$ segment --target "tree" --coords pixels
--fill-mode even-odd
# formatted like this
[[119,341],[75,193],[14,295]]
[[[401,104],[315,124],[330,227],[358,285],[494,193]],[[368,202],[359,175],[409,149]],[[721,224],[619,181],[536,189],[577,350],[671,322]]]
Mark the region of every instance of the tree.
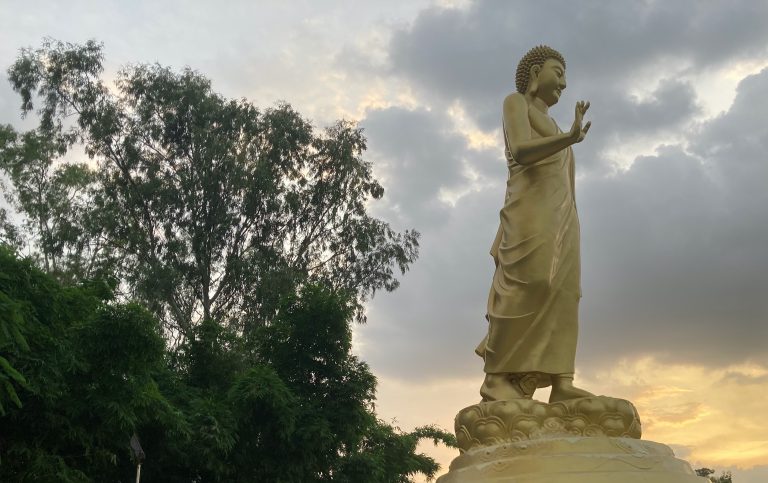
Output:
[[[249,354],[237,349],[238,338],[218,324],[202,323],[177,355],[185,361],[175,366],[187,368],[182,378],[199,396],[186,412],[192,415],[197,433],[193,439],[203,444],[179,446],[167,440],[161,446],[175,446],[179,449],[168,451],[167,461],[190,461],[176,473],[161,465],[147,471],[151,480],[162,476],[163,481],[189,481],[198,477],[201,481],[350,482],[406,482],[417,473],[433,477],[439,467],[430,457],[416,453],[417,442],[426,439],[455,445],[453,436],[430,426],[404,433],[377,419],[373,410],[376,382],[367,365],[351,354],[351,321],[354,307],[348,297],[317,285],[307,285],[297,294],[288,295],[281,300],[279,314],[271,325],[259,328],[258,346]],[[147,454],[164,450],[157,443]]]
[[[92,260],[77,261],[78,266],[95,266],[93,258],[120,263],[114,268],[128,294],[144,303],[165,322],[171,333],[188,336],[194,322],[211,319],[234,327],[248,336],[274,315],[280,296],[307,283],[320,283],[353,293],[358,319],[363,319],[362,302],[380,289],[393,290],[399,285],[393,270],[406,271],[417,255],[419,234],[411,230],[399,233],[367,213],[367,202],[382,197],[384,188],[373,178],[370,164],[361,158],[366,145],[361,129],[342,121],[319,133],[287,104],[261,111],[245,100],[228,100],[212,91],[209,80],[188,68],[179,74],[158,65],[129,66],[119,73],[114,93],[102,83],[102,47],[93,41],[80,46],[47,40],[40,50],[25,49],[8,71],[12,86],[21,96],[23,114],[31,112],[39,101],[40,128],[36,136],[55,148],[42,153],[43,165],[63,149],[80,141],[96,163],[94,189],[90,192],[86,211],[71,210],[65,220],[88,241],[56,237],[59,246],[40,245],[42,255],[68,251]],[[31,220],[41,216],[26,203],[18,206]],[[29,160],[7,154],[18,165]],[[43,241],[44,222],[38,231]],[[7,160],[3,169],[13,172]]]
[[29,246],[43,270],[61,279],[74,280],[93,277],[99,274],[109,273],[115,261],[104,257],[102,232],[93,222],[90,204],[95,174],[86,164],[64,163],[54,167],[54,160],[66,153],[67,145],[60,143],[54,143],[51,137],[40,131],[32,131],[19,135],[9,126],[0,126],[0,168],[8,175],[14,190],[4,190],[6,199],[18,212],[26,215],[23,230],[17,230],[8,220],[4,210],[0,215],[0,221],[5,221],[5,242],[18,247],[22,245],[21,233],[25,232],[35,243]]
[[0,481],[72,482],[128,481],[134,470],[128,443],[132,435],[138,435],[146,456],[142,473],[148,481],[183,482],[273,481],[278,482],[407,482],[416,472],[432,477],[439,468],[432,459],[415,451],[422,438],[454,445],[454,437],[429,426],[405,434],[378,420],[373,411],[375,380],[367,366],[352,355],[350,326],[354,305],[349,297],[315,285],[306,285],[300,293],[284,297],[274,324],[260,328],[261,347],[248,349],[232,330],[207,320],[197,325],[178,351],[169,352],[160,334],[159,322],[140,306],[113,302],[111,287],[97,281],[73,286],[63,285],[25,261],[19,260],[6,248],[0,246],[0,308],[10,309],[16,342],[0,339],[0,380],[13,383],[11,400],[0,417]]
[[[376,381],[368,367],[351,353],[351,323],[363,318],[362,303],[377,291],[397,288],[396,270],[404,273],[418,254],[418,232],[397,232],[367,213],[367,203],[384,195],[363,155],[366,142],[361,130],[343,120],[321,133],[286,104],[261,111],[245,100],[227,100],[212,91],[209,80],[189,69],[177,73],[157,65],[129,67],[120,72],[114,91],[102,84],[102,47],[94,42],[76,46],[48,40],[40,50],[24,50],[8,72],[26,115],[39,106],[40,126],[20,135],[9,127],[0,127],[0,166],[15,188],[8,201],[26,219],[21,231],[4,217],[3,241],[26,245],[35,262],[17,260],[7,247],[0,247],[0,314],[10,318],[0,321],[0,383],[7,389],[0,396],[6,414],[0,418],[0,478],[4,481],[126,481],[134,471],[128,441],[136,435],[146,455],[142,473],[150,481],[408,482],[415,473],[433,476],[439,467],[432,459],[415,451],[422,439],[454,445],[453,436],[431,426],[405,433],[377,419],[373,408]],[[76,164],[60,159],[80,144],[92,161]]]
[[732,483],[732,475],[730,471],[726,471],[722,473],[720,477],[710,476],[716,472],[713,469],[706,468],[695,469],[695,473],[699,476],[707,477],[713,483]]
[[163,360],[165,344],[159,333],[159,324],[147,311],[134,304],[115,304],[110,302],[111,289],[102,283],[91,282],[69,287],[61,285],[26,261],[20,261],[5,247],[0,246],[0,324],[4,335],[8,327],[13,340],[0,338],[0,378],[14,404],[6,404],[0,420],[0,480],[54,482],[115,481],[132,470],[127,441],[135,430],[145,425],[160,424],[169,432],[184,432],[183,421],[160,392],[155,376],[164,370]]
[[21,234],[16,226],[9,219],[7,210],[3,208],[0,208],[0,244],[3,244],[11,248],[19,248],[22,244]]
[[263,361],[273,368],[298,399],[300,410],[297,415],[296,437],[291,439],[302,443],[270,449],[281,459],[267,465],[274,466],[279,460],[284,465],[291,461],[305,465],[297,481],[376,482],[406,482],[417,472],[433,477],[438,468],[430,458],[415,453],[417,443],[423,438],[454,445],[454,437],[433,427],[421,427],[410,433],[402,434],[376,418],[373,409],[376,382],[367,365],[351,354],[352,336],[350,326],[353,308],[348,298],[318,286],[307,286],[299,295],[286,297],[281,304],[280,314],[275,323],[260,330],[258,352]]

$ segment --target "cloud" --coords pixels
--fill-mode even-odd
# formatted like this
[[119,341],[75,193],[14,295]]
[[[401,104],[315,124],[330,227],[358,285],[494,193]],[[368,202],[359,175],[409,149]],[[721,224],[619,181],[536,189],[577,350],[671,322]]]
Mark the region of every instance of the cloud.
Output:
[[466,181],[463,173],[466,148],[462,139],[451,131],[450,122],[438,114],[421,109],[413,110],[394,107],[386,109],[371,110],[360,125],[364,128],[369,142],[369,157],[375,161],[376,170],[386,187],[388,200],[392,201],[389,207],[405,223],[417,222],[422,230],[433,224],[445,222],[450,207],[440,199],[441,191],[455,189]]
[[768,373],[764,373],[759,375],[747,374],[735,371],[725,372],[720,381],[722,384],[735,384],[741,386],[748,386],[757,385],[764,386],[768,385]]
[[498,190],[474,192],[461,198],[450,212],[450,217],[438,227],[423,231],[421,257],[402,282],[401,288],[395,293],[374,300],[369,306],[369,320],[377,321],[360,328],[359,332],[365,344],[364,356],[380,374],[422,381],[455,377],[481,377],[482,360],[471,352],[483,336],[487,326],[484,319],[485,307],[493,266],[488,250],[493,239],[501,196]]
[[[371,75],[408,80],[420,100],[438,110],[458,102],[486,132],[498,129],[501,113],[501,100],[514,89],[514,73],[520,57],[532,46],[545,42],[563,52],[567,60],[569,85],[553,115],[561,121],[561,129],[567,130],[572,120],[573,106],[578,99],[589,99],[593,102],[595,124],[584,165],[587,170],[618,162],[610,156],[616,143],[653,145],[653,138],[681,129],[702,109],[696,103],[695,89],[687,81],[705,72],[745,59],[764,58],[768,48],[768,30],[761,27],[768,21],[768,4],[744,0],[729,5],[693,1],[608,3],[600,1],[574,2],[564,0],[536,2],[488,0],[472,2],[465,8],[432,7],[422,11],[412,23],[393,31],[389,45],[389,68],[378,66],[370,71]],[[650,95],[650,100],[638,97],[637,92]]]
[[[581,308],[582,329],[576,367],[589,372],[624,356],[639,357],[650,353],[663,360],[715,366],[750,359],[768,361],[768,307],[764,294],[768,293],[768,256],[764,255],[768,240],[768,193],[763,186],[768,176],[766,123],[758,123],[749,100],[768,96],[768,70],[741,83],[732,109],[718,118],[699,125],[697,130],[681,133],[683,144],[661,146],[654,155],[638,157],[628,170],[607,174],[591,174],[578,181],[577,198],[582,224],[582,267],[584,296]],[[373,113],[365,123],[371,136],[371,149],[386,167],[389,204],[399,209],[391,215],[401,216],[423,233],[421,257],[396,293],[372,301],[369,319],[377,322],[361,330],[362,338],[371,341],[364,353],[380,373],[411,379],[458,376],[468,377],[482,366],[471,350],[485,329],[483,317],[492,268],[487,251],[496,229],[503,192],[503,159],[489,157],[484,164],[500,166],[496,180],[489,175],[479,189],[471,189],[451,207],[439,200],[440,186],[473,185],[463,176],[461,159],[480,159],[484,156],[469,149],[465,139],[447,129],[445,119],[432,112],[392,109]],[[689,92],[685,86],[669,85],[662,92]],[[644,109],[652,114],[662,93]],[[392,357],[391,347],[397,347],[397,357]],[[578,145],[576,153],[578,163],[582,154]]]
[[470,100],[473,106],[494,106],[501,92],[512,87],[516,65],[523,53],[535,45],[544,43],[563,51],[574,78],[587,79],[602,86],[617,85],[650,71],[663,79],[666,63],[673,63],[673,72],[681,68],[700,69],[741,58],[765,55],[768,32],[762,27],[768,17],[768,7],[765,3],[743,0],[728,4],[702,4],[693,0],[675,2],[637,1],[614,3],[598,1],[573,2],[562,0],[535,3],[522,1],[487,0],[474,2],[465,9],[433,7],[422,11],[410,25],[395,32],[390,43],[391,71],[396,74],[409,77],[426,91],[438,93],[442,98]]
[[768,242],[768,191],[764,188],[768,175],[768,126],[758,122],[751,100],[768,95],[768,69],[741,82],[731,111],[703,125],[686,139],[687,149],[680,145],[663,147],[653,156],[639,157],[627,172],[584,180],[578,187],[582,224],[584,294],[582,309],[583,360],[596,364],[608,357],[652,352],[677,361],[685,360],[714,365],[752,358],[768,360],[768,305],[764,296],[768,291],[768,256],[764,253]]
[[[0,5],[0,62],[5,70],[22,46],[37,46],[45,34],[66,41],[104,40],[108,77],[127,62],[158,62],[178,68],[188,64],[212,79],[214,89],[230,97],[244,96],[265,107],[282,98],[323,127],[339,117],[362,118],[369,141],[368,156],[388,192],[371,210],[400,229],[414,227],[422,232],[421,256],[395,293],[378,295],[369,306],[369,324],[355,329],[359,352],[380,378],[382,414],[398,414],[409,427],[436,420],[446,428],[458,408],[477,401],[483,363],[472,351],[485,332],[485,303],[494,265],[487,253],[497,228],[506,175],[500,124],[502,99],[513,90],[516,63],[528,48],[543,42],[562,51],[568,63],[568,88],[552,113],[565,131],[570,125],[576,100],[590,99],[593,128],[585,142],[576,146],[577,196],[582,225],[582,329],[577,364],[579,382],[588,388],[637,399],[650,437],[685,449],[704,466],[766,462],[760,402],[765,391],[768,339],[767,173],[768,121],[761,103],[768,93],[767,72],[745,78],[732,98],[733,81],[768,63],[768,3],[745,0],[722,2],[631,0],[622,2],[554,0],[540,1],[477,0],[456,8],[437,7],[431,0],[397,0],[382,7],[363,2],[231,2],[224,8],[203,2],[131,3],[131,7],[74,0],[64,6],[8,0]],[[0,89],[4,119],[18,127],[18,99],[7,86]],[[766,481],[767,467],[737,473],[737,481]],[[723,108],[727,111],[710,120],[704,117]],[[744,415],[732,424],[734,411]]]
[[672,364],[658,359],[646,357],[637,359],[629,358],[619,361],[611,367],[596,372],[585,380],[593,390],[631,400],[637,408],[643,425],[643,438],[661,442],[685,449],[685,458],[695,466],[722,467],[727,466],[748,469],[762,464],[768,456],[768,442],[764,437],[768,424],[762,416],[764,403],[761,396],[768,388],[765,382],[746,384],[726,375],[740,374],[745,376],[768,371],[768,366],[746,365],[724,366],[716,369],[694,364]]
[[768,374],[768,366],[750,365],[732,365],[714,369],[700,365],[670,363],[651,357],[639,358],[626,358],[583,379],[591,389],[612,396],[631,400],[637,408],[643,425],[643,438],[672,445],[679,457],[683,457],[696,467],[706,466],[722,468],[726,466],[747,469],[758,467],[768,458],[768,442],[765,438],[768,424],[762,416],[764,410],[763,395],[768,388],[767,382],[743,384],[735,374],[751,379],[756,374]]
[[[645,143],[654,146],[661,140],[674,140],[680,136],[674,135],[690,127],[701,110],[695,90],[689,82],[665,78],[660,81],[658,85],[646,98],[640,99],[626,91],[623,86],[619,85],[612,89],[589,84],[583,88],[583,98],[591,100],[591,109],[586,116],[594,122],[587,141],[578,146],[580,175],[593,173],[598,174],[621,164],[627,150],[620,147],[639,143]],[[568,130],[570,125],[562,125],[561,129]]]
[[[690,82],[667,77],[645,96],[634,98],[628,93],[612,106],[595,105],[595,132],[575,149],[578,168],[577,198],[582,224],[582,328],[576,367],[588,373],[622,357],[640,357],[651,354],[670,363],[694,363],[712,367],[747,360],[768,361],[768,278],[768,256],[764,255],[768,240],[768,191],[763,187],[768,177],[768,128],[764,110],[755,109],[755,100],[768,96],[768,69],[741,81],[731,110],[713,119],[699,121],[700,103]],[[493,267],[486,253],[496,230],[503,192],[503,161],[500,148],[477,151],[468,148],[467,138],[452,130],[442,109],[409,111],[395,108],[371,113],[365,124],[371,137],[371,151],[387,174],[389,214],[424,232],[421,256],[397,293],[372,301],[369,318],[377,323],[360,331],[369,342],[364,354],[378,372],[394,377],[426,380],[434,377],[471,376],[482,364],[471,352],[486,328],[482,318]],[[620,152],[628,144],[647,138],[656,146],[649,154],[633,157],[631,166],[624,170],[595,163],[601,144]],[[443,23],[466,17],[467,11],[429,11],[414,23],[439,20]],[[465,191],[452,206],[440,199],[441,188],[461,189]],[[479,179],[466,175],[467,168],[474,169]],[[397,347],[397,357],[392,357],[391,347]]]
[[[404,375],[420,380],[478,373],[482,361],[471,353],[468,341],[482,338],[485,329],[484,302],[490,281],[492,262],[483,247],[490,247],[498,217],[498,210],[503,197],[504,162],[496,152],[494,160],[489,152],[470,149],[466,138],[452,128],[450,120],[433,112],[391,108],[370,112],[363,122],[369,141],[369,151],[386,189],[383,206],[374,206],[375,213],[402,227],[415,227],[422,232],[420,257],[395,293],[375,298],[368,306],[369,324],[356,330],[365,358],[383,375]],[[480,173],[479,181],[468,178],[472,171],[481,172],[495,161],[499,166],[497,180],[487,179]]]
[[[625,357],[589,374],[577,374],[580,383],[594,392],[632,401],[638,410],[643,428],[643,439],[663,443],[673,448],[676,456],[689,462],[694,468],[709,467],[717,470],[717,475],[726,470],[733,471],[735,481],[749,483],[764,483],[768,470],[764,463],[768,457],[768,445],[765,436],[768,426],[764,416],[764,395],[768,388],[768,382],[760,379],[768,373],[768,366],[753,364],[730,365],[714,369],[700,365],[671,363],[651,357]],[[380,415],[407,429],[426,423],[434,423],[449,429],[455,414],[462,408],[476,403],[479,399],[477,388],[480,379],[464,378],[449,378],[441,382],[408,381],[383,377],[379,381]],[[447,471],[449,462],[458,455],[457,451],[428,445],[422,449],[437,458],[443,467],[442,472]],[[418,365],[411,370],[422,370]]]
[[340,117],[352,118],[359,116],[358,105],[363,97],[381,85],[351,78],[334,67],[334,59],[345,51],[346,45],[366,38],[373,32],[388,30],[390,25],[411,17],[431,0],[393,0],[378,6],[360,2],[318,2],[307,0],[258,2],[231,0],[224,6],[199,0],[169,0],[160,4],[144,0],[94,3],[87,0],[70,0],[66,5],[56,2],[26,2],[22,0],[6,0],[0,3],[0,67],[5,71],[22,47],[38,47],[45,36],[68,42],[82,42],[93,38],[104,42],[106,72],[112,76],[121,66],[131,63],[158,63],[177,69],[190,66],[212,80],[214,90],[232,98],[245,97],[260,106],[271,106],[277,101],[286,101],[322,126],[330,124]]

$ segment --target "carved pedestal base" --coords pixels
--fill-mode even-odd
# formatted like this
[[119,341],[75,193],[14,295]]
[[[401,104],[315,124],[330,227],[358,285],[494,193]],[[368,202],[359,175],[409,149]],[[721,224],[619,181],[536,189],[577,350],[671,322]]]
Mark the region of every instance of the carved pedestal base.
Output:
[[437,483],[652,483],[708,483],[708,479],[696,477],[689,464],[676,458],[670,448],[662,444],[626,438],[598,437],[561,437],[517,442],[477,448],[463,453],[451,463],[449,473],[439,478]]
[[634,406],[627,401],[605,397],[590,397],[551,404],[526,399],[481,403],[463,410],[456,416],[456,431],[461,453],[451,464],[449,473],[439,478],[438,483],[707,483],[707,478],[697,477],[688,463],[675,457],[671,449],[663,444],[640,440],[640,422]]

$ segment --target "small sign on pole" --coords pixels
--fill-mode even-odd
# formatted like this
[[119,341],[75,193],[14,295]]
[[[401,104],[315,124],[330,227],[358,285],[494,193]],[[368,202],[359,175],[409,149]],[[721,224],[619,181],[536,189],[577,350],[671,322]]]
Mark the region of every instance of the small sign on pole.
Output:
[[137,435],[134,433],[130,439],[130,446],[132,455],[137,464],[136,479],[136,483],[140,483],[141,465],[145,458],[145,454],[141,446]]

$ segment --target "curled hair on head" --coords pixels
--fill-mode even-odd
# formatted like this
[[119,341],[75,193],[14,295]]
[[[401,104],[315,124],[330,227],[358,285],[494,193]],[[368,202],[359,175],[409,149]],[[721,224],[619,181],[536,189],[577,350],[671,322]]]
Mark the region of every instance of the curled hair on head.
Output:
[[565,67],[566,65],[564,58],[559,52],[545,45],[539,45],[528,51],[521,59],[517,67],[515,80],[517,91],[524,94],[528,88],[530,72],[531,67],[543,65],[547,59],[554,59],[558,61]]

